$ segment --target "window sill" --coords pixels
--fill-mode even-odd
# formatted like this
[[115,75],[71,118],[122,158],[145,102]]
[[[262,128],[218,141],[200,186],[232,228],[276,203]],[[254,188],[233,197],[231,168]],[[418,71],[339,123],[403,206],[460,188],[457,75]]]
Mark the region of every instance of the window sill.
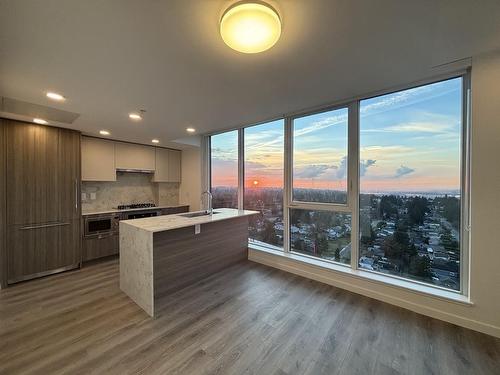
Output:
[[282,251],[273,249],[253,243],[248,244],[249,249],[286,259],[299,263],[316,267],[323,270],[327,270],[375,283],[381,284],[438,299],[463,305],[472,306],[473,304],[469,297],[456,292],[424,285],[372,272],[361,270],[354,270],[347,266],[327,262],[294,253],[286,253]]

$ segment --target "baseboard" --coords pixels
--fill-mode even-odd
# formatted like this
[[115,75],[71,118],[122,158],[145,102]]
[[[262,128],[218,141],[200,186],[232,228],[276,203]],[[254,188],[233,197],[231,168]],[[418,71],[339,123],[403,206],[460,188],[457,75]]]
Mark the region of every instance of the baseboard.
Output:
[[335,273],[328,270],[319,270],[315,267],[290,259],[284,259],[282,257],[257,250],[249,249],[249,260],[314,280],[337,287],[368,297],[372,298],[434,318],[500,338],[500,327],[468,318],[431,307],[409,301],[387,293],[382,293],[345,282],[335,277]]

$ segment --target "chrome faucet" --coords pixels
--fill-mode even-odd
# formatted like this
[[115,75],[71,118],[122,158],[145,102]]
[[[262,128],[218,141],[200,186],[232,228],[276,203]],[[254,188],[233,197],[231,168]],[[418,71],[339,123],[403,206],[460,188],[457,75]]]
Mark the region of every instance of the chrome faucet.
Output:
[[201,194],[201,200],[203,205],[203,198],[206,193],[207,197],[207,210],[206,210],[208,214],[212,215],[213,211],[212,202],[213,196],[211,192],[210,191],[206,191]]

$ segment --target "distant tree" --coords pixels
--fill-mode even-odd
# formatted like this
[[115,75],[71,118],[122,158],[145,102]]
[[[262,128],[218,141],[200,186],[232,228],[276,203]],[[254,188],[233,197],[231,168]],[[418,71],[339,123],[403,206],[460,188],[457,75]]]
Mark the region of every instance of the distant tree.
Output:
[[398,207],[400,203],[398,197],[397,197],[393,195],[385,195],[380,198],[379,212],[379,217],[383,219],[393,217],[391,216],[397,215],[398,211]]
[[425,256],[421,257],[415,256],[411,258],[409,273],[413,275],[422,279],[430,279],[432,276],[431,263],[429,259]]
[[303,251],[304,249],[303,242],[300,238],[296,238],[293,243],[293,249],[299,251]]
[[440,207],[442,208],[442,215],[455,229],[459,229],[460,215],[460,199],[456,197],[451,197],[447,195],[444,197],[435,198],[434,202]]
[[424,223],[425,215],[429,210],[428,205],[428,199],[424,197],[420,197],[416,196],[418,197],[413,197],[408,200],[407,205],[408,215],[408,219],[411,225],[421,225]]
[[407,230],[408,230],[407,226],[403,223],[399,222],[396,226],[394,234],[394,240],[400,244],[403,248],[407,248],[409,246],[410,242],[410,241]]
[[317,253],[323,255],[325,255],[328,251],[329,248],[327,239],[326,238],[324,235],[319,235],[316,240],[315,242],[316,244]]
[[275,231],[274,227],[274,223],[270,221],[267,221],[266,220],[262,238],[263,242],[270,244],[277,245],[278,243],[278,238]]
[[397,260],[401,259],[404,249],[402,245],[391,236],[391,237],[386,238],[383,243],[384,255],[388,258],[392,260]]
[[440,238],[440,243],[444,248],[447,251],[457,254],[460,252],[459,245],[458,241],[457,241],[452,237],[451,230],[445,227],[442,227],[442,230]]
[[404,223],[398,222],[393,236],[386,238],[383,244],[384,252],[385,256],[398,266],[399,270],[402,272],[408,272],[408,271],[412,257],[416,256],[417,252],[415,246],[410,243],[410,239],[407,232],[408,229]]
[[340,249],[338,246],[335,250],[334,257],[335,261],[340,261]]

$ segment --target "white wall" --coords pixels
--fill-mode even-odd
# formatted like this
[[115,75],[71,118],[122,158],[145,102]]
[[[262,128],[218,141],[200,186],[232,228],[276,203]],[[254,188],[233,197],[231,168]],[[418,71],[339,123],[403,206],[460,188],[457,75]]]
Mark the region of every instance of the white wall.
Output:
[[472,215],[470,274],[470,293],[472,304],[458,303],[355,277],[338,272],[300,263],[294,260],[253,250],[248,251],[250,259],[337,286],[427,315],[500,337],[500,51],[472,58],[472,148],[471,161],[472,179],[471,193]]
[[470,317],[495,326],[497,336],[500,336],[500,50],[473,59],[472,76],[472,185],[471,190],[472,196],[471,268],[471,295],[476,306],[469,311]]
[[179,202],[182,204],[189,204],[190,208],[190,211],[196,211],[201,209],[200,203],[201,193],[201,170],[200,147],[182,150],[182,154],[181,171],[182,175],[179,194]]

